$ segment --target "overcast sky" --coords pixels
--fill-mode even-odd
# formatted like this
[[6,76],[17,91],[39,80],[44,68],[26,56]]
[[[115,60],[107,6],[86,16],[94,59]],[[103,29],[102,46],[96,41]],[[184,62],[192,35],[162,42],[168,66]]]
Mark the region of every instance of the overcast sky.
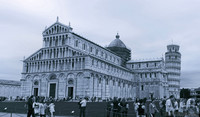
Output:
[[166,46],[169,44],[176,44],[180,45],[180,51],[182,55],[182,64],[181,87],[199,87],[200,85],[200,40],[200,0],[0,0],[0,41],[1,39],[0,48],[0,79],[20,80],[22,69],[22,61],[24,56],[27,57],[38,50],[42,47],[42,33],[46,27],[56,22],[56,17],[59,16],[59,22],[69,25],[69,21],[74,32],[104,47],[114,40],[117,32],[119,32],[120,38],[125,44],[128,47],[132,49],[132,59],[145,59],[162,57],[166,51]]

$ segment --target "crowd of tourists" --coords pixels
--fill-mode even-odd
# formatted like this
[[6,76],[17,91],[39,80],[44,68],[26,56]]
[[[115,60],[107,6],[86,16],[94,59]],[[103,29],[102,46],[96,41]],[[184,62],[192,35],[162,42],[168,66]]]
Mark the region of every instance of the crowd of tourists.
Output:
[[107,105],[106,112],[107,110],[107,117],[111,117],[110,116],[112,113],[113,117],[122,117],[120,116],[125,117],[127,117],[128,112],[129,108],[129,103],[127,103],[127,102],[123,97],[123,99],[115,97],[114,98],[113,100],[111,99],[108,100]]
[[54,117],[55,108],[54,99],[45,100],[46,99],[42,97],[38,97],[33,96],[29,97],[29,98],[25,106],[26,107],[28,111],[27,113],[27,117],[33,116],[32,117],[38,116],[43,117],[49,116],[50,117]]
[[[55,99],[53,98],[47,98],[39,96],[30,96],[28,99],[26,105],[25,103],[25,107],[26,107],[28,111],[27,112],[27,117],[31,117],[29,116],[35,117],[39,117],[37,116],[44,117],[54,117],[55,109],[55,103],[54,105]],[[78,103],[80,111],[80,117],[85,117],[85,112],[88,99],[87,97],[83,98],[80,98],[80,101]],[[74,112],[75,111],[70,112],[73,114]]]
[[[172,95],[168,98],[164,97],[163,99],[136,99],[135,101],[131,101],[124,98],[120,98],[114,97],[112,100],[111,98],[107,100],[106,105],[106,116],[109,117],[200,117],[200,111],[199,113],[200,107],[200,100],[195,98],[184,99],[184,98],[177,99]],[[55,105],[54,103],[56,100],[52,98],[48,98],[35,96],[32,96],[27,99],[27,102],[25,106],[27,109],[27,117],[30,117],[32,114],[32,117],[38,116],[43,117],[47,116],[52,117],[54,117],[55,109]],[[86,97],[79,100],[81,101],[77,101],[80,111],[80,117],[85,117],[86,109],[86,105],[88,101],[94,102]]]
[[[126,116],[133,117],[200,117],[200,111],[199,113],[200,107],[200,100],[192,98],[186,99],[175,99],[175,98],[172,94],[167,100],[165,96],[163,99],[143,99],[137,100],[137,99],[133,102],[128,102],[124,99],[120,99],[115,98],[112,100],[111,98],[107,103],[107,107],[106,109],[107,113],[107,117],[128,117]],[[128,113],[129,109],[130,111],[129,105],[132,104],[133,106],[134,113]]]

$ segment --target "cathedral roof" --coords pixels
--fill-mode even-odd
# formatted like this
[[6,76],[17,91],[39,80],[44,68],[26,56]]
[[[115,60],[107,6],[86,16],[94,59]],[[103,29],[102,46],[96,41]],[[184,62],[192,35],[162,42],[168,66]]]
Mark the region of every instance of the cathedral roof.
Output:
[[111,42],[108,47],[117,47],[126,48],[125,44],[118,38],[120,37],[117,32],[116,39]]
[[143,59],[131,60],[126,63],[136,63],[149,62],[162,61],[164,59],[162,58],[153,58],[149,59]]

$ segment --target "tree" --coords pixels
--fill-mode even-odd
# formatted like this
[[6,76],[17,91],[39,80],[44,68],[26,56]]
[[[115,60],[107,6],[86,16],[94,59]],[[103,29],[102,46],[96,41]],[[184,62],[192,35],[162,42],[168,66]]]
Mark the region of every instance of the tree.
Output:
[[185,88],[181,89],[180,94],[180,98],[187,98],[187,99],[191,97],[190,94],[190,89],[183,89]]

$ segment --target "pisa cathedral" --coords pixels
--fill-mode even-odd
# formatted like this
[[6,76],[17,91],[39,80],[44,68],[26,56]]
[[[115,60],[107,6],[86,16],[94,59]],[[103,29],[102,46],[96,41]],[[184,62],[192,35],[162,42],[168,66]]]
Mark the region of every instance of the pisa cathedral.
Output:
[[168,45],[165,55],[165,60],[162,58],[150,60],[131,60],[131,50],[127,48],[125,44],[120,40],[120,36],[117,34],[115,39],[110,43],[108,47],[103,47],[79,35],[72,31],[72,26],[61,24],[58,20],[49,27],[44,30],[42,34],[43,36],[43,47],[31,55],[23,61],[23,68],[21,82],[21,90],[22,96],[28,96],[33,95],[37,96],[52,97],[57,99],[71,97],[71,98],[84,97],[86,96],[104,99],[116,97],[125,98],[163,98],[164,96],[168,96],[172,94],[179,98],[180,82],[181,55],[179,52],[179,45]]

